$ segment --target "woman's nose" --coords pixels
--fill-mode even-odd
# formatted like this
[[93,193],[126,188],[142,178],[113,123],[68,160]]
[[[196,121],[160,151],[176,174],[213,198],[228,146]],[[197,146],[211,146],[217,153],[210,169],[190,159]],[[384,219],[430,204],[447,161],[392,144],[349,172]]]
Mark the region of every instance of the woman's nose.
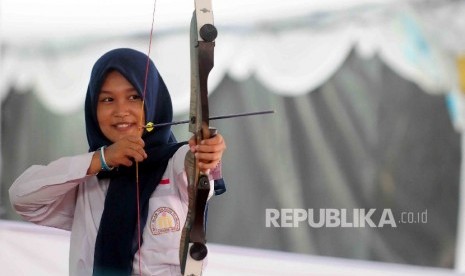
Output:
[[122,102],[117,102],[116,107],[114,112],[115,116],[119,117],[123,117],[129,115],[129,109],[126,103]]

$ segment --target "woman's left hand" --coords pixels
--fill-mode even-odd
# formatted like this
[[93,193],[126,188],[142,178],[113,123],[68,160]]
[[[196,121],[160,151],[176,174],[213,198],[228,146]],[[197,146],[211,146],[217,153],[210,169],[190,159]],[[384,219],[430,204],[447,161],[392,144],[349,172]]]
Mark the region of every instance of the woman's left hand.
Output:
[[199,168],[203,171],[207,171],[216,167],[220,161],[225,150],[226,146],[223,136],[219,134],[211,138],[203,140],[201,142],[198,146],[196,142],[195,136],[191,137],[189,141],[190,150],[194,153],[199,163],[198,164]]

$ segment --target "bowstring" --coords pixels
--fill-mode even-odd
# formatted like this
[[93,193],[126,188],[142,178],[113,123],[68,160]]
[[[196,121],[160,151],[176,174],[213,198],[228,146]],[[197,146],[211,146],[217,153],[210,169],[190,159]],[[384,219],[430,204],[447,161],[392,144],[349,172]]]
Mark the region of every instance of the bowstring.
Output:
[[[149,43],[147,53],[147,58],[145,72],[143,93],[142,94],[142,101],[141,110],[142,108],[141,116],[139,121],[141,126],[145,125],[145,122],[143,121],[144,115],[144,110],[146,94],[148,78],[149,74],[150,56],[151,52],[154,24],[156,5],[156,0],[154,0],[152,15],[152,20],[150,32],[149,37]],[[141,263],[141,221],[140,214],[141,216],[140,203],[140,196],[139,192],[140,188],[139,181],[139,164],[136,160],[136,192],[137,214],[137,222],[138,244],[138,260],[139,272],[142,276]]]

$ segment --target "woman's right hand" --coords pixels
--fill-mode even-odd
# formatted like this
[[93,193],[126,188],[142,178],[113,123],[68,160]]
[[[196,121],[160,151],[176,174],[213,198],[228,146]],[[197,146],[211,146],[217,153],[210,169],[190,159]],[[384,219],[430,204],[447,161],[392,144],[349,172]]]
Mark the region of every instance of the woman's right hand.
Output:
[[147,158],[147,155],[144,149],[145,144],[142,138],[138,136],[127,136],[109,146],[104,149],[105,160],[108,166],[113,167],[125,166],[130,167],[135,162],[141,162]]
[[[145,144],[142,138],[138,136],[127,136],[107,147],[103,149],[106,164],[110,167],[114,167],[125,166],[130,167],[136,161],[141,162],[147,158],[147,155],[144,149]],[[95,151],[92,157],[91,163],[87,172],[87,175],[96,174],[102,170],[101,161],[101,155],[100,150]]]

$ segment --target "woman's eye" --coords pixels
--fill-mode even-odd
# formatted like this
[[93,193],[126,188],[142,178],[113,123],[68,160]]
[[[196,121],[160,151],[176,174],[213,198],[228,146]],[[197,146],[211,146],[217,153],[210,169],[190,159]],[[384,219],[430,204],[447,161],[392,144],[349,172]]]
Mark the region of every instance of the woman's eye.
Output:
[[114,100],[110,97],[103,97],[105,98],[101,98],[100,101],[103,102],[110,102]]
[[141,96],[140,96],[137,94],[130,96],[130,100],[135,100],[133,101],[137,100],[141,100]]

